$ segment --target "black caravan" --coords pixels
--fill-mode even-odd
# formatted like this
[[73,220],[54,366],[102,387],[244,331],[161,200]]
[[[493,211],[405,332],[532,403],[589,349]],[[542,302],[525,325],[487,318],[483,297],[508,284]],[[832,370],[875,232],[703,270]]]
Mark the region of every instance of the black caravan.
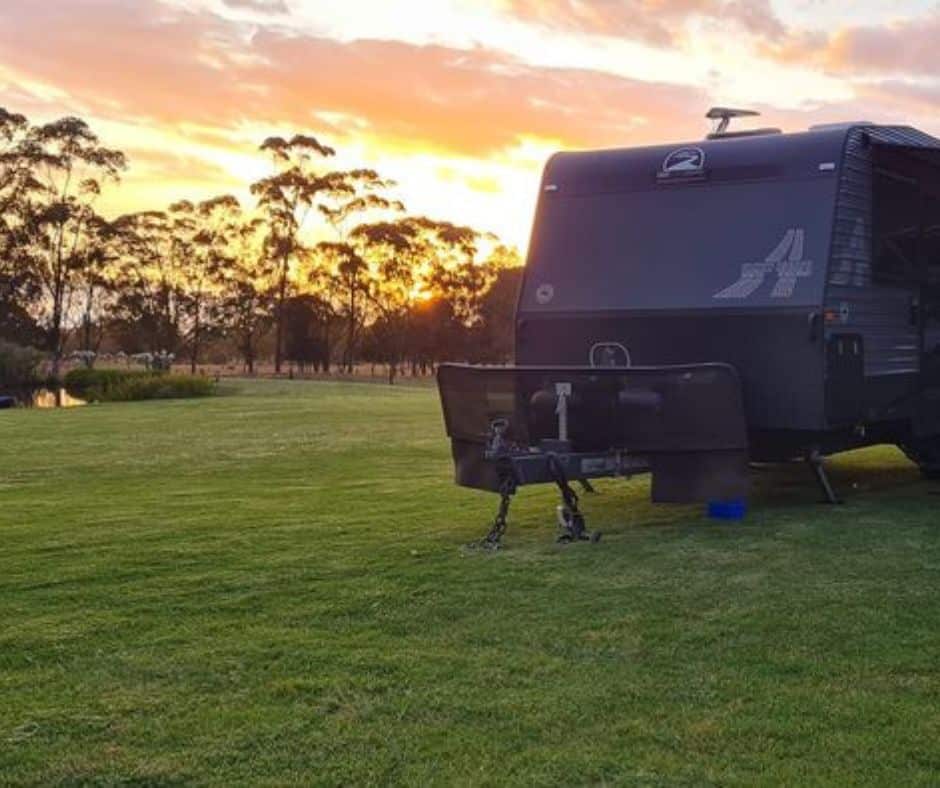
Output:
[[[652,469],[655,500],[715,500],[746,489],[746,465],[719,459],[730,448],[718,440],[712,450],[696,443],[696,425],[719,420],[729,436],[737,433],[726,412],[730,401],[738,404],[745,454],[756,461],[810,458],[830,501],[835,499],[822,471],[821,456],[874,443],[898,443],[930,475],[940,472],[940,141],[914,129],[861,123],[816,127],[804,133],[721,132],[691,144],[554,155],[545,168],[515,322],[515,368],[441,367],[439,383],[460,484],[496,490],[498,477],[525,483],[518,462],[548,462],[554,471],[538,480],[579,479]],[[695,396],[682,396],[687,446],[672,427],[680,416],[666,409],[662,385],[643,378],[665,368],[716,368],[731,370],[741,391],[730,398],[723,376],[712,395],[696,381]],[[633,421],[654,422],[670,439],[636,444],[631,438]],[[602,405],[594,389],[609,369],[622,381]],[[508,378],[513,394],[466,403],[470,389],[505,388]],[[558,423],[552,436],[521,430],[520,423],[553,417]],[[609,461],[579,464],[579,455],[602,452]],[[592,420],[590,444],[577,436],[584,419]],[[547,376],[537,396],[526,382],[540,374]],[[669,463],[678,453],[693,456],[684,463]],[[602,430],[594,423],[602,411],[608,421]],[[656,482],[659,468],[669,483]]]

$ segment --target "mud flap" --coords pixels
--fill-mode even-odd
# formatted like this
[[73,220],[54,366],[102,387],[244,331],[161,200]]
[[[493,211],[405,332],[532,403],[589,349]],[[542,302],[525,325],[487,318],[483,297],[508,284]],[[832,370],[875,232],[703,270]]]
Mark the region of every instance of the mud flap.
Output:
[[[457,484],[497,492],[499,484],[488,439],[494,422],[505,421],[503,453],[511,458],[520,485],[552,482],[548,462],[562,462],[569,479],[586,479],[651,471],[653,500],[663,502],[691,502],[742,497],[747,495],[747,433],[739,378],[733,366],[715,363],[680,366],[613,368],[569,367],[482,367],[466,365],[441,365],[437,377],[447,433],[451,440]],[[559,404],[559,391],[570,391]]]

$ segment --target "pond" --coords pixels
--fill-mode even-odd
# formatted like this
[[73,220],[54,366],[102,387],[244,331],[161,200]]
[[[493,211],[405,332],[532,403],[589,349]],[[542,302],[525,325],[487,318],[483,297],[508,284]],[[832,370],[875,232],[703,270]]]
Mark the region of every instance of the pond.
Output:
[[42,409],[61,407],[75,407],[87,404],[84,400],[71,396],[63,387],[57,391],[46,388],[42,388],[33,392],[29,406]]
[[85,405],[85,401],[72,396],[63,388],[57,389],[44,388],[28,389],[0,395],[0,408],[9,407],[29,407],[43,409],[49,409],[59,407],[75,407]]

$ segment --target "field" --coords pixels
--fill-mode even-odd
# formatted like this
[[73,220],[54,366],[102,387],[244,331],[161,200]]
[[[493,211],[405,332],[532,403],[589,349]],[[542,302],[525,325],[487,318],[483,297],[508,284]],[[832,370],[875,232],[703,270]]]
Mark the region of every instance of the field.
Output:
[[938,784],[940,766],[940,500],[897,451],[885,448],[847,455],[833,462],[833,481],[850,501],[844,507],[823,508],[807,471],[797,466],[757,473],[751,516],[736,524],[707,521],[698,507],[652,507],[646,479],[604,483],[584,503],[590,526],[605,532],[601,544],[555,545],[552,490],[524,490],[514,505],[505,551],[487,555],[461,547],[484,532],[496,505],[492,496],[454,488],[434,390],[418,387],[269,381],[226,383],[214,399],[97,405],[72,410],[0,412],[0,784],[645,784]]

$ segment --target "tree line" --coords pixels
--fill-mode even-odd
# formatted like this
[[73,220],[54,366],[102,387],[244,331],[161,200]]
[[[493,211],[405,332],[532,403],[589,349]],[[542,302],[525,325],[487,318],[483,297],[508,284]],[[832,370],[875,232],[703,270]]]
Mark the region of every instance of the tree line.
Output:
[[372,169],[330,169],[335,150],[309,135],[267,138],[258,150],[270,162],[269,174],[251,185],[249,206],[228,194],[200,201],[179,200],[165,209],[133,212],[109,220],[97,210],[103,190],[118,186],[129,164],[123,152],[106,146],[83,119],[72,117],[34,125],[25,116],[0,108],[0,338],[40,348],[48,354],[53,377],[69,353],[92,362],[104,344],[125,353],[185,359],[194,372],[209,348],[229,348],[251,374],[264,353],[273,359],[276,374],[289,362],[327,372],[336,367],[351,373],[358,363],[385,364],[391,383],[402,369],[429,371],[442,360],[506,361],[510,352],[512,310],[520,271],[519,253],[473,227],[411,214],[392,193],[395,184]]

